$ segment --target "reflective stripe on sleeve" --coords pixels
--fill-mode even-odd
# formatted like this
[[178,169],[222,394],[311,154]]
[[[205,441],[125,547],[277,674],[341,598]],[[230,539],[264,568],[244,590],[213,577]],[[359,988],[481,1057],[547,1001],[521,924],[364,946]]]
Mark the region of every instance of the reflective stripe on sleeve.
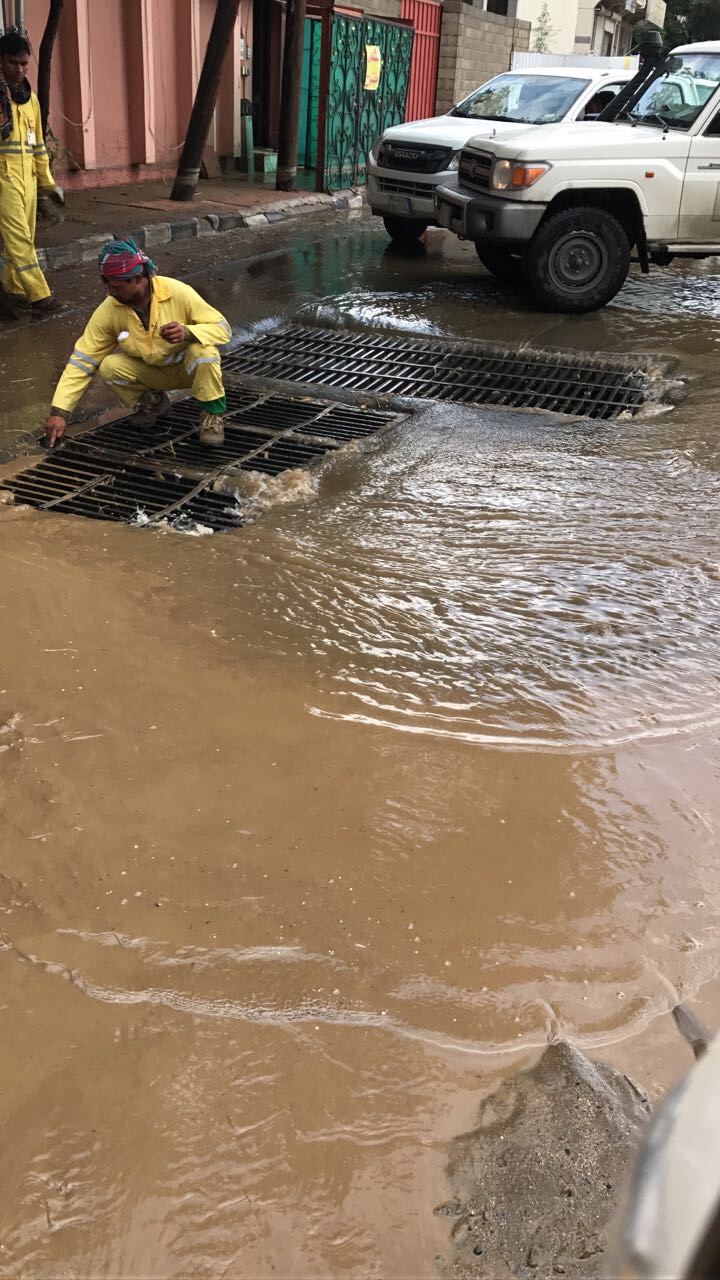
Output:
[[73,356],[79,359],[87,362],[94,367],[99,367],[99,361],[94,358],[87,355],[78,349],[74,349]]

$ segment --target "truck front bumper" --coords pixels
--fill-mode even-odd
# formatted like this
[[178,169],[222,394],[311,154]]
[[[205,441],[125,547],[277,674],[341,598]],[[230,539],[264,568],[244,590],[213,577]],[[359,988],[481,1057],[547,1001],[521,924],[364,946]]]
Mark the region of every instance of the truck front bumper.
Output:
[[521,243],[530,241],[546,210],[545,205],[481,194],[471,195],[462,190],[441,185],[436,188],[434,197],[437,220],[441,226],[466,239]]

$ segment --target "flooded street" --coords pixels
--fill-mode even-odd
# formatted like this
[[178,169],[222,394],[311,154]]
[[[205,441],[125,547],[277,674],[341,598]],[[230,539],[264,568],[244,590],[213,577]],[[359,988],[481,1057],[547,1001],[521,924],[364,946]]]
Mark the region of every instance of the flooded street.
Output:
[[[5,835],[0,882],[0,997],[7,1048],[0,1063],[0,1114],[7,1152],[0,1202],[0,1277],[434,1277],[449,1225],[432,1211],[447,1195],[447,1141],[473,1124],[483,1090],[527,1063],[556,1034],[634,1074],[657,1096],[690,1060],[665,1014],[680,997],[720,1027],[720,868],[717,857],[720,697],[719,391],[720,273],[714,261],[634,277],[610,307],[586,318],[544,315],[485,275],[472,248],[431,232],[427,254],[400,255],[370,218],[262,241],[227,265],[213,248],[188,272],[180,244],[159,255],[161,271],[186,275],[244,332],[286,317],[676,360],[638,419],[603,422],[444,405],[425,409],[362,447],[349,446],[289,493],[279,481],[259,494],[254,523],[236,533],[200,538],[1,508],[0,808]],[[13,400],[0,426],[0,446],[9,457],[38,425],[62,363],[98,290],[90,267],[68,315],[5,336],[0,369]],[[110,404],[96,388],[83,407]]]

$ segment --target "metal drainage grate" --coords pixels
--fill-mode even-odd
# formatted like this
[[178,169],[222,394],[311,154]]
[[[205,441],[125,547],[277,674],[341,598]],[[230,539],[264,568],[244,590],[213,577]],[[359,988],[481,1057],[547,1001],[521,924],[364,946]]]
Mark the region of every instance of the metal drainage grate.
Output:
[[398,414],[343,406],[321,400],[268,395],[231,385],[227,390],[228,408],[224,446],[210,450],[197,440],[197,405],[192,401],[175,402],[170,413],[152,428],[137,428],[122,418],[66,441],[38,465],[5,482],[4,487],[13,491],[18,501],[46,510],[110,521],[186,524],[193,521],[219,531],[244,524],[242,508],[213,487],[221,477],[247,470],[274,476],[289,468],[306,468],[349,440],[366,437],[398,420]]
[[228,367],[252,375],[376,395],[385,394],[511,408],[532,408],[600,419],[612,418],[624,411],[636,412],[646,396],[646,377],[641,371],[564,352],[537,351],[514,353],[499,348],[475,349],[425,341],[311,328],[294,327],[261,336],[236,350],[227,360]]

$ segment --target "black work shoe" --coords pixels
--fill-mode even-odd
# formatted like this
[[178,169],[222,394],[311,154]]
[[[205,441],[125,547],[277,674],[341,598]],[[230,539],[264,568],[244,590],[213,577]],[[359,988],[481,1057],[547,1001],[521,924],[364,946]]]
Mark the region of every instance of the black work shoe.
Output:
[[63,309],[61,302],[51,295],[48,297],[32,302],[31,307],[32,313],[42,315],[55,313]]
[[164,392],[148,390],[141,397],[137,404],[135,412],[126,420],[131,426],[148,427],[154,426],[158,419],[170,412],[172,406],[168,395]]
[[18,320],[19,314],[14,303],[14,297],[0,285],[0,319],[9,320]]

